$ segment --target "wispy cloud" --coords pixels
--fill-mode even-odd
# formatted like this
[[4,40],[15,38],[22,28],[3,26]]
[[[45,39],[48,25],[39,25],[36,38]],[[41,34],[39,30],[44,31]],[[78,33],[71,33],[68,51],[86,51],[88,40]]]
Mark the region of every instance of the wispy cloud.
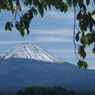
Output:
[[51,43],[56,42],[68,42],[66,43],[70,42],[69,43],[74,41],[68,38],[64,38],[56,37],[38,37],[33,39],[35,43],[36,42],[40,43],[45,42],[53,42]]
[[63,18],[66,22],[66,19],[70,19],[68,20],[72,19],[73,15],[74,15],[73,12],[74,11],[70,11],[66,13],[61,12],[57,11],[53,11],[55,10],[46,12],[46,16],[49,17],[55,18],[56,19],[63,20]]
[[[69,43],[67,42],[71,43],[72,41],[73,31],[69,29],[59,29],[55,30],[57,29],[49,30],[45,30],[41,29],[43,30],[32,30],[30,31],[30,35],[29,36],[25,36],[25,37],[21,39],[21,36],[19,35],[17,36],[16,34],[18,33],[13,33],[9,35],[9,33],[8,32],[1,35],[2,40],[1,38],[2,41],[0,41],[0,44],[16,44],[24,42],[31,41],[34,43],[44,43],[51,42],[49,43],[58,42],[64,42],[65,44],[65,42]],[[18,36],[18,41],[16,41],[17,39]]]
[[6,44],[4,45],[11,44],[18,44],[28,42],[32,42],[30,41],[0,41],[0,44],[4,44],[2,45]]
[[[48,43],[46,42],[50,43],[57,42],[58,43],[59,42],[68,43],[72,43],[73,41],[74,40],[64,38],[54,37],[36,37],[32,39],[32,43]],[[26,42],[31,42],[31,40],[25,40],[23,41],[0,41],[0,44],[16,44]]]
[[57,53],[74,53],[74,49],[62,49],[58,48],[60,49],[49,49],[50,52]]
[[30,30],[30,34],[33,35],[40,35],[38,36],[43,35],[48,35],[46,36],[51,35],[55,35],[60,36],[58,35],[68,36],[72,36],[73,34],[73,30],[71,29],[55,29],[51,30]]

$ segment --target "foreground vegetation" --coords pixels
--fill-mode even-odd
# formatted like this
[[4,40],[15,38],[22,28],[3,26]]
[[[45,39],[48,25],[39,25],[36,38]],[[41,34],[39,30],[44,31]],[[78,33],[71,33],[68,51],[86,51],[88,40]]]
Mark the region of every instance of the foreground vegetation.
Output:
[[57,87],[52,88],[48,87],[29,87],[27,88],[26,88],[17,92],[18,93],[12,93],[0,94],[1,95],[95,95],[95,92],[77,92],[69,91],[63,88]]
[[[13,95],[75,95],[74,92],[70,91],[67,91],[66,89],[58,87],[53,88],[45,87],[29,87],[23,90],[21,90],[15,94],[10,94]],[[0,94],[1,95],[11,95],[9,94]]]
[[17,95],[74,95],[73,92],[69,91],[65,90],[67,89],[59,88],[52,88],[44,87],[46,88],[40,87],[28,87],[30,88],[26,88],[23,92],[22,90],[17,93]]

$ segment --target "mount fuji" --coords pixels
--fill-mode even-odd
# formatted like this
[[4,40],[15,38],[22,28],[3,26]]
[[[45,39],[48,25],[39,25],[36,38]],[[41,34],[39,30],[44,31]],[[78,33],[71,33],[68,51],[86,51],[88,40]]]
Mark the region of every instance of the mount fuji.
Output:
[[15,58],[22,58],[29,59],[33,59],[41,61],[54,62],[60,62],[57,58],[51,55],[44,50],[38,46],[32,43],[26,42],[28,43],[24,43],[20,44],[13,48],[4,52],[5,53],[0,54],[0,57],[4,59]]
[[[48,53],[36,45],[35,44],[27,43],[23,43],[11,49],[0,54],[0,92],[15,92],[21,89],[32,86],[43,87],[62,87],[68,89],[66,90],[70,90],[78,92],[95,92],[95,70],[93,70],[87,69],[89,70],[80,69],[76,66],[72,64],[65,62],[60,62],[56,57],[52,56]],[[60,63],[62,64],[59,64]]]

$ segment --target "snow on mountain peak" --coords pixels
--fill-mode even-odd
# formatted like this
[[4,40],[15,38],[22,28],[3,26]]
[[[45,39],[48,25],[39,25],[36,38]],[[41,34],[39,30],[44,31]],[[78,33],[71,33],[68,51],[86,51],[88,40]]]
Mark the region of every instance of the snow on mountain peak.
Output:
[[5,52],[0,54],[0,57],[5,59],[14,58],[24,58],[37,60],[41,61],[54,62],[59,62],[59,60],[55,57],[51,55],[44,50],[38,46],[32,43],[28,42],[26,43],[22,43],[11,49],[6,51]]

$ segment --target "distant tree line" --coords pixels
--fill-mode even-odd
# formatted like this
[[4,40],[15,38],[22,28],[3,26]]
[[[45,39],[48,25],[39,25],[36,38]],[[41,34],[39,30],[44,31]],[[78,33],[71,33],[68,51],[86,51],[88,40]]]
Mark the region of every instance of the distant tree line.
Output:
[[52,88],[48,87],[27,87],[29,88],[25,88],[24,90],[17,91],[19,92],[13,94],[9,93],[11,94],[0,94],[1,95],[75,95],[75,93],[71,91],[69,91],[63,88],[57,87]]
[[31,87],[27,88],[18,92],[17,95],[74,95],[74,92],[70,91],[67,91],[66,89],[58,87],[53,88],[45,87]]

